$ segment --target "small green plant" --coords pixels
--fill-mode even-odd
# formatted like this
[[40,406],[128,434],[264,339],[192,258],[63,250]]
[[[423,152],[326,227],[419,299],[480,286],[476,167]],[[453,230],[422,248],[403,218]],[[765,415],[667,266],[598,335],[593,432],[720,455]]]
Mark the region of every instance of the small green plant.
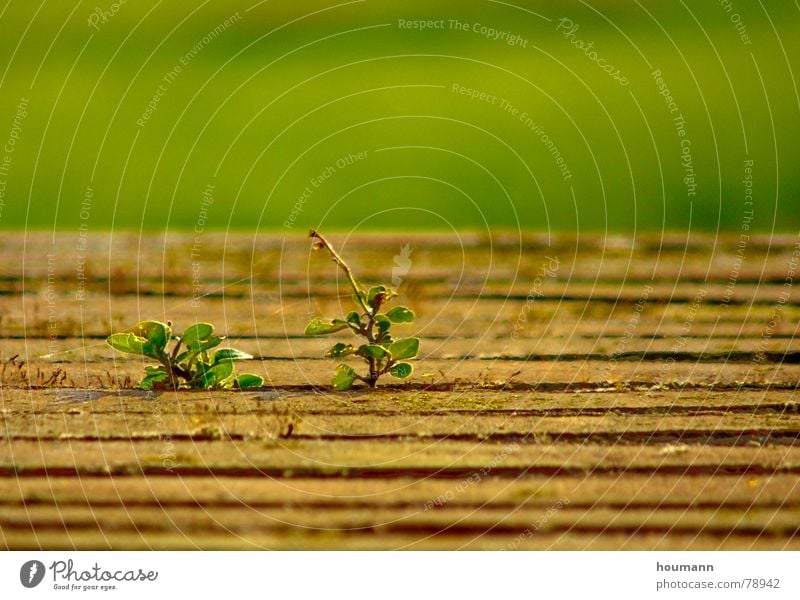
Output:
[[[208,352],[220,345],[224,337],[214,335],[214,326],[209,323],[198,323],[189,327],[180,337],[172,335],[171,322],[143,321],[126,332],[112,334],[106,341],[114,349],[122,352],[140,355],[158,360],[159,366],[145,366],[146,375],[140,384],[141,389],[244,389],[261,387],[264,382],[262,377],[252,374],[234,375],[234,361],[254,358],[249,354],[230,348],[224,348]],[[174,346],[169,350],[170,340],[175,340]]]
[[403,361],[416,357],[419,350],[419,339],[414,337],[394,339],[391,334],[392,324],[413,323],[415,313],[403,306],[396,306],[385,312],[380,311],[397,293],[382,284],[366,290],[359,285],[350,268],[337,253],[326,239],[313,229],[308,234],[314,241],[314,250],[324,249],[329,252],[334,262],[344,271],[354,292],[353,300],[358,309],[349,313],[345,318],[328,321],[316,317],[306,326],[305,334],[311,336],[321,336],[348,329],[366,341],[357,347],[348,343],[336,343],[325,353],[328,358],[339,359],[352,355],[362,358],[368,364],[368,375],[361,376],[350,366],[341,363],[337,368],[332,383],[335,390],[347,390],[358,380],[374,388],[382,375],[389,374],[400,379],[409,377],[413,371],[412,364]]

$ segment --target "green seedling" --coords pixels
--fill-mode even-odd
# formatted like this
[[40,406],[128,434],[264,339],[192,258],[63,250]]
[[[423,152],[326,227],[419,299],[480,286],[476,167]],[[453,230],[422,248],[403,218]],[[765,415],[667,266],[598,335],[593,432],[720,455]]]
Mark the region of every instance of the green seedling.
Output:
[[314,250],[326,249],[333,260],[344,272],[354,292],[353,300],[357,308],[344,318],[330,321],[315,318],[306,326],[305,334],[309,336],[326,335],[349,329],[354,334],[364,339],[365,343],[358,345],[340,342],[332,346],[325,355],[330,358],[339,359],[352,355],[362,358],[368,365],[368,374],[363,376],[344,363],[337,367],[332,383],[335,390],[347,390],[358,380],[374,388],[381,376],[388,374],[401,379],[409,377],[413,371],[412,365],[405,361],[417,356],[419,349],[419,339],[414,337],[395,339],[391,334],[392,325],[414,322],[414,312],[403,306],[395,306],[385,312],[381,312],[385,305],[396,296],[395,292],[386,286],[380,285],[366,290],[359,285],[350,268],[337,253],[326,239],[313,229],[308,234],[314,241]]
[[[171,322],[143,321],[126,332],[112,334],[106,341],[113,349],[127,353],[141,355],[159,361],[159,366],[145,366],[146,375],[139,385],[143,389],[244,389],[261,387],[264,383],[263,377],[252,374],[234,375],[234,361],[254,358],[249,354],[230,348],[224,348],[209,352],[221,344],[225,337],[214,335],[214,326],[209,323],[198,323],[188,328],[180,337],[172,335]],[[175,340],[174,346],[169,350],[170,340]]]

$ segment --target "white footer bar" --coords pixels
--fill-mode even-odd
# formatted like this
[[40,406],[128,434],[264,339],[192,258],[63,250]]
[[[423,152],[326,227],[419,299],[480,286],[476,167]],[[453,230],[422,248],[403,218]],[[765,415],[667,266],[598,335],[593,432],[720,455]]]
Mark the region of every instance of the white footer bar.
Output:
[[545,597],[637,599],[648,598],[800,598],[800,554],[791,552],[331,552],[29,552],[0,552],[0,598],[88,597],[123,598],[179,598],[188,593],[200,598],[313,598],[361,600],[454,598],[460,600],[536,599]]

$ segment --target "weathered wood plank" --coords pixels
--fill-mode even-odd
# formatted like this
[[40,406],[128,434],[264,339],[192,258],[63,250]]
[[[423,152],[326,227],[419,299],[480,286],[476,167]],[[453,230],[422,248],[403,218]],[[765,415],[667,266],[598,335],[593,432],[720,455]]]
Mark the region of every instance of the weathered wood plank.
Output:
[[[795,389],[800,378],[800,364],[762,363],[756,361],[739,363],[677,361],[668,356],[662,361],[645,362],[596,360],[523,361],[507,360],[426,360],[418,364],[415,373],[404,383],[387,380],[384,386],[390,389],[435,389],[458,390],[480,388],[513,391],[535,388],[543,391],[568,390],[640,391],[644,393],[680,386],[735,390],[745,387],[767,389]],[[116,387],[127,377],[132,387],[141,379],[144,365],[152,362],[126,358],[118,360],[81,364],[55,364],[43,361],[32,361],[27,368],[33,373],[38,368],[46,375],[61,368],[67,375],[64,385],[81,388]],[[277,389],[329,388],[336,363],[321,359],[250,361],[239,364],[239,370],[261,374]],[[7,388],[21,387],[14,377],[3,379]]]
[[734,394],[707,390],[686,390],[633,392],[608,390],[604,392],[520,392],[477,389],[465,389],[454,392],[379,389],[344,393],[295,391],[238,393],[198,391],[163,392],[154,395],[140,390],[120,391],[55,389],[51,390],[0,390],[0,414],[10,417],[66,413],[92,419],[97,416],[154,415],[206,416],[213,415],[273,416],[282,414],[343,415],[437,415],[460,414],[477,416],[506,415],[524,415],[536,417],[581,417],[610,415],[714,415],[718,417],[742,415],[748,416],[797,415],[800,411],[800,390],[741,390]]
[[[438,298],[456,298],[468,300],[525,300],[530,296],[556,301],[591,301],[609,303],[632,303],[644,298],[653,303],[760,304],[797,304],[797,294],[778,277],[774,282],[737,283],[734,287],[722,282],[700,282],[668,281],[645,284],[623,280],[596,281],[590,280],[549,278],[532,280],[460,280],[449,282],[408,282],[404,297],[410,300],[428,300]],[[308,280],[296,283],[274,280],[262,282],[221,280],[201,287],[200,294],[231,299],[266,300],[316,298],[349,300],[351,295],[345,282],[331,282],[315,279],[312,274]],[[134,296],[183,297],[188,303],[195,290],[193,282],[176,280],[140,281],[133,279],[121,281],[111,293],[116,297],[124,298]],[[22,305],[35,304],[45,296],[59,303],[77,302],[75,294],[67,285],[59,286],[53,283],[32,282],[24,289],[3,290],[5,298]],[[96,298],[87,295],[83,300]]]
[[[529,304],[523,297],[517,300],[452,298],[446,296],[421,299],[403,296],[402,302],[417,312],[417,322],[402,329],[426,337],[470,337],[484,340],[501,339],[510,342],[516,337],[544,338],[585,336],[594,338],[666,336],[676,338],[751,337],[769,342],[776,336],[797,338],[800,307],[787,304],[742,305],[686,304],[643,304],[598,302],[585,299],[570,302],[539,298]],[[340,316],[350,310],[348,298],[283,298],[275,296],[260,298],[205,298],[196,306],[187,297],[96,296],[79,303],[62,296],[49,305],[44,296],[31,298],[0,296],[0,336],[21,338],[82,337],[104,337],[114,331],[125,330],[144,318],[172,320],[179,329],[199,320],[211,320],[226,335],[275,339],[302,336],[306,324],[313,315]],[[20,348],[19,340],[12,347]]]
[[32,477],[0,478],[0,503],[10,505],[21,504],[140,505],[159,504],[180,506],[231,505],[243,508],[275,505],[321,507],[332,505],[367,508],[376,505],[424,507],[434,501],[480,507],[488,503],[512,509],[522,504],[550,506],[562,498],[568,498],[572,507],[602,505],[639,507],[660,506],[676,508],[694,506],[709,508],[726,505],[743,507],[753,505],[800,506],[800,483],[795,475],[742,476],[640,475],[619,476],[596,474],[591,477],[529,477],[515,481],[502,478],[483,478],[478,484],[459,486],[453,480],[404,478],[390,479],[312,479],[293,478],[289,481],[266,478],[196,477],[169,477],[42,478]]
[[[670,358],[683,361],[747,362],[759,359],[763,362],[771,362],[782,359],[786,362],[800,362],[800,336],[789,338],[733,337],[713,336],[681,339],[677,337],[659,339],[635,337],[598,336],[593,338],[544,336],[515,339],[493,339],[488,330],[486,336],[477,338],[423,339],[420,358],[456,360],[473,359],[490,360],[495,358],[541,360],[553,359],[570,360],[581,359],[627,361],[649,361]],[[69,338],[53,341],[43,339],[1,340],[0,360],[7,359],[17,353],[22,360],[46,360],[59,363],[91,362],[129,359],[126,355],[116,352],[100,339]],[[340,341],[353,342],[354,336],[335,336],[320,338],[300,338],[260,340],[249,338],[230,338],[227,344],[264,359],[319,359],[335,343]]]
[[508,413],[503,415],[457,414],[403,415],[368,415],[290,414],[177,415],[105,414],[100,415],[65,413],[37,415],[0,416],[0,440],[36,440],[43,443],[49,440],[161,440],[166,434],[173,439],[190,439],[273,440],[286,434],[290,424],[293,439],[343,440],[352,439],[381,439],[388,442],[399,439],[520,441],[560,443],[657,444],[672,443],[726,445],[789,445],[800,447],[800,414],[757,414],[682,416],[614,414],[595,416],[548,417]]
[[211,550],[339,550],[346,548],[353,550],[378,550],[395,549],[418,550],[500,550],[513,548],[521,550],[800,550],[800,540],[796,537],[782,537],[743,535],[713,535],[640,531],[620,533],[605,530],[588,532],[572,531],[553,534],[534,533],[513,538],[489,534],[468,536],[447,535],[423,536],[417,534],[393,535],[387,532],[357,534],[309,530],[294,530],[290,532],[245,534],[218,532],[194,535],[190,532],[177,533],[88,530],[68,531],[63,528],[54,530],[11,532],[0,534],[0,543],[14,550],[90,550],[107,549],[162,550],[192,550],[200,548]]
[[471,537],[494,533],[513,538],[539,522],[538,531],[543,534],[593,531],[599,534],[641,531],[648,532],[703,533],[721,536],[734,534],[795,537],[800,531],[800,508],[773,508],[751,507],[745,510],[729,508],[651,509],[591,507],[574,509],[567,505],[548,515],[548,507],[523,505],[511,512],[490,505],[481,508],[445,506],[437,509],[378,507],[367,513],[359,509],[329,507],[323,512],[313,508],[253,508],[249,509],[207,506],[200,510],[187,510],[182,507],[87,507],[71,505],[59,507],[58,513],[45,506],[8,507],[0,505],[0,526],[5,530],[21,529],[42,530],[62,528],[71,531],[87,528],[108,531],[135,531],[175,533],[190,532],[194,535],[217,532],[229,532],[241,535],[273,531],[290,533],[293,529],[309,529],[346,533],[363,531],[393,534],[413,533],[423,537],[442,533]]
[[112,441],[48,440],[45,444],[32,440],[19,440],[0,446],[0,476],[32,476],[47,473],[52,476],[127,474],[197,475],[208,474],[250,477],[374,477],[393,478],[413,476],[425,477],[466,478],[491,465],[490,476],[513,478],[543,474],[572,475],[583,473],[724,474],[749,474],[800,473],[800,448],[788,446],[764,447],[727,447],[691,445],[677,449],[655,445],[624,445],[507,443],[437,440],[401,440],[388,444],[380,440],[322,441],[284,439],[268,440],[172,440],[168,435],[159,440],[146,441],[116,440]]
[[[359,271],[383,279],[390,277],[395,258],[407,244],[412,253],[409,275],[452,277],[453,273],[479,277],[491,271],[511,280],[515,274],[532,279],[549,257],[559,259],[559,274],[569,274],[574,278],[620,278],[706,280],[710,277],[725,280],[732,276],[742,281],[784,276],[786,266],[798,241],[796,236],[752,236],[742,248],[740,236],[640,236],[634,239],[624,237],[582,236],[578,239],[563,236],[467,235],[451,240],[437,234],[386,234],[330,237]],[[166,235],[90,234],[83,268],[90,279],[127,277],[191,280],[192,262],[199,262],[203,278],[217,279],[223,272],[228,278],[265,277],[305,278],[306,274],[331,276],[329,263],[310,251],[310,245],[303,235],[233,235],[208,233],[203,236],[203,251],[191,256],[195,235],[172,233]],[[76,236],[27,233],[23,235],[4,235],[0,248],[0,257],[7,266],[7,275],[46,278],[49,270],[74,281],[77,273]],[[57,258],[48,266],[48,252]]]

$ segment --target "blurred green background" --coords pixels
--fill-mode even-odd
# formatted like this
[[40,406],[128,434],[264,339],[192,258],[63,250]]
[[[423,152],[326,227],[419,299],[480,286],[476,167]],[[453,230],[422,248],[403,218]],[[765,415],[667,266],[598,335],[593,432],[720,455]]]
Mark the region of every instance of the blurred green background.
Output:
[[[0,11],[0,228],[229,229],[301,231],[312,225],[335,229],[517,229],[576,231],[695,230],[797,230],[800,225],[800,99],[797,86],[800,43],[800,9],[795,2],[729,0],[689,2],[599,0],[591,2],[270,1],[189,1],[68,2],[11,0]],[[434,28],[412,28],[427,19]],[[619,72],[616,79],[600,67]]]

